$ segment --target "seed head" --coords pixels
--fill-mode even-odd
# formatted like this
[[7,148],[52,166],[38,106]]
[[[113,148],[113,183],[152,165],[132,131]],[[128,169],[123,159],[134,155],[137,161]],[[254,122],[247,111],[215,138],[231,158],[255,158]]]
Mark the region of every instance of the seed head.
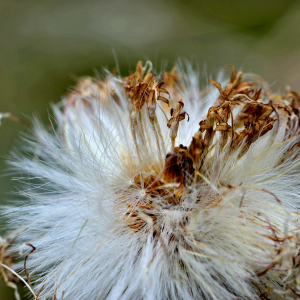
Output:
[[[189,66],[180,64],[169,73],[152,74],[152,63],[138,62],[135,73],[123,78],[108,73],[104,79],[82,78],[73,91],[67,94],[62,104],[53,106],[55,122],[49,132],[37,121],[30,127],[36,140],[27,141],[26,154],[17,156],[9,163],[17,172],[22,171],[21,181],[27,185],[20,193],[25,199],[22,206],[4,208],[12,230],[16,228],[12,249],[3,243],[0,254],[1,263],[10,265],[12,254],[23,244],[23,261],[15,263],[14,268],[19,268],[37,299],[158,299],[273,299],[278,295],[287,299],[291,295],[300,295],[299,179],[300,111],[300,94],[288,90],[283,96],[273,94],[264,82],[256,77],[237,72],[233,65],[230,80],[211,81],[204,90],[200,90],[198,74]],[[1,272],[7,282],[19,281],[8,273],[2,266]],[[27,156],[30,149],[33,157]]]

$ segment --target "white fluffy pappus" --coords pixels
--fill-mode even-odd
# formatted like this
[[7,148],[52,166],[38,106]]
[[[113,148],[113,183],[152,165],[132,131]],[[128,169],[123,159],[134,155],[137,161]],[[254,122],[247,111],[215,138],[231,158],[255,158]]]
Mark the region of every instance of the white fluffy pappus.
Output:
[[34,287],[36,299],[62,299],[66,300],[85,299],[152,299],[272,299],[300,295],[299,253],[300,249],[299,220],[300,189],[299,184],[299,117],[300,95],[289,90],[282,96],[272,94],[265,83],[256,76],[239,74],[233,69],[230,79],[220,84],[214,81],[203,89],[199,87],[199,74],[188,65],[180,64],[171,71],[156,75],[150,73],[153,64],[139,62],[134,73],[124,78],[107,73],[105,79],[84,78],[79,81],[75,89],[66,96],[62,104],[53,106],[55,121],[50,131],[37,121],[33,125],[34,139],[27,139],[23,155],[18,154],[9,163],[19,175],[17,179],[27,186],[19,192],[22,197],[21,205],[4,207],[4,213],[8,218],[10,231],[15,230],[12,253],[22,247],[25,253],[22,260],[13,265],[14,269],[23,269],[23,276]]

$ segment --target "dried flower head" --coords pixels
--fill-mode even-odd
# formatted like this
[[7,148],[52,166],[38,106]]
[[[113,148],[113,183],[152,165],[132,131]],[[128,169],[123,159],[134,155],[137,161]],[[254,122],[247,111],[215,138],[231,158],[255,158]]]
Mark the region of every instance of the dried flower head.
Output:
[[[300,94],[288,90],[283,96],[272,94],[265,83],[258,76],[244,75],[233,67],[230,79],[221,83],[211,80],[206,89],[200,91],[198,74],[188,65],[181,65],[160,75],[152,74],[152,64],[139,62],[134,73],[124,78],[107,73],[105,79],[83,78],[58,106],[54,104],[55,122],[49,132],[37,121],[32,128],[36,140],[27,141],[26,155],[17,155],[9,164],[22,175],[18,179],[27,185],[20,193],[27,198],[21,207],[5,207],[5,213],[9,216],[11,228],[17,230],[13,244],[16,251],[21,243],[26,262],[18,262],[14,269],[23,268],[24,277],[38,299],[185,299],[274,299],[277,295],[283,299],[300,294],[299,172],[300,118]],[[2,265],[11,264],[3,254],[7,243],[2,243],[0,255]],[[0,269],[8,282],[7,270]]]

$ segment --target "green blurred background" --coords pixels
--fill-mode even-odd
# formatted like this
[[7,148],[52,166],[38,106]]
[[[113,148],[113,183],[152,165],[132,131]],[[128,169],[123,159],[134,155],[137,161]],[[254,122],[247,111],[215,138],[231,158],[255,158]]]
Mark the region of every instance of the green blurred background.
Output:
[[[66,91],[75,83],[74,78],[84,75],[92,75],[103,66],[113,70],[115,66],[115,52],[123,74],[127,75],[129,70],[133,70],[137,60],[151,59],[156,66],[167,60],[170,66],[178,57],[187,58],[206,68],[208,74],[213,73],[231,63],[246,72],[253,72],[261,75],[277,89],[283,90],[286,85],[290,85],[293,89],[300,91],[300,1],[290,0],[255,0],[249,1],[233,0],[153,1],[119,0],[114,1],[94,0],[39,1],[35,0],[0,0],[0,112],[10,112],[20,117],[26,118],[36,112],[46,123],[50,102],[57,102]],[[2,174],[5,167],[5,157],[17,142],[19,133],[24,129],[21,125],[4,119],[0,128],[0,170]],[[0,204],[14,197],[9,192],[15,189],[14,184],[8,177],[0,177]],[[8,288],[0,280],[0,300],[14,299],[12,289]]]

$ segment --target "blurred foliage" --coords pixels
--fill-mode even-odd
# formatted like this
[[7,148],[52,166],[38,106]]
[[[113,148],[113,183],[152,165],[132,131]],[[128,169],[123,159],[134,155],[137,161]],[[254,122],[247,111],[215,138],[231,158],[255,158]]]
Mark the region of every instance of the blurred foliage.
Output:
[[[250,1],[232,0],[169,1],[149,0],[142,1],[134,0],[99,1],[93,0],[40,1],[36,0],[1,0],[0,5],[0,87],[1,91],[0,112],[10,112],[20,117],[30,117],[36,112],[46,124],[50,102],[57,102],[74,83],[75,79],[83,75],[92,75],[103,66],[113,70],[117,61],[124,76],[133,69],[137,60],[151,59],[158,68],[164,61],[168,61],[170,66],[178,57],[190,59],[209,75],[231,63],[242,70],[260,74],[276,88],[283,88],[288,84],[299,91],[300,47],[300,2],[292,0],[254,0]],[[16,143],[20,131],[24,130],[23,126],[4,119],[0,128],[1,150],[0,170],[5,174],[5,157]],[[14,183],[7,176],[0,179],[0,202],[5,203],[14,197],[9,192],[15,190]],[[2,281],[0,288],[0,300],[14,299],[12,289],[5,288]]]
[[178,3],[183,6],[185,5],[185,9],[188,14],[194,14],[201,18],[209,19],[213,22],[225,22],[234,26],[235,26],[235,30],[239,31],[245,34],[252,34],[258,36],[263,36],[272,30],[279,18],[281,18],[283,14],[287,13],[292,5],[297,1],[293,0],[268,0],[260,1],[262,0],[243,1],[229,0],[225,1],[221,0],[217,0],[187,1],[179,0]]

